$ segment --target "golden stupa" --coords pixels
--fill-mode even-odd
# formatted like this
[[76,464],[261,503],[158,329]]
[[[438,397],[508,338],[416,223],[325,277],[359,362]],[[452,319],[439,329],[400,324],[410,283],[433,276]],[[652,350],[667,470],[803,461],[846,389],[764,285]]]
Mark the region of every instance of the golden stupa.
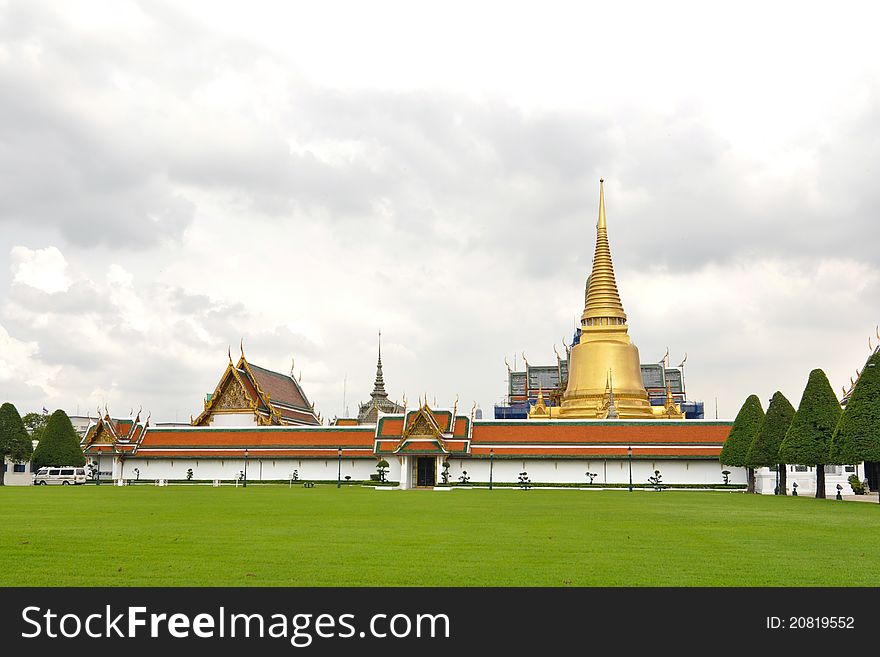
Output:
[[568,382],[560,406],[545,407],[542,398],[530,411],[529,418],[590,419],[622,419],[683,418],[684,415],[668,391],[665,405],[652,407],[642,380],[638,348],[631,342],[628,332],[627,317],[621,302],[615,279],[607,231],[604,197],[604,180],[600,180],[599,211],[595,252],[585,297],[585,305],[581,318],[581,334],[579,343],[571,349],[568,371]]

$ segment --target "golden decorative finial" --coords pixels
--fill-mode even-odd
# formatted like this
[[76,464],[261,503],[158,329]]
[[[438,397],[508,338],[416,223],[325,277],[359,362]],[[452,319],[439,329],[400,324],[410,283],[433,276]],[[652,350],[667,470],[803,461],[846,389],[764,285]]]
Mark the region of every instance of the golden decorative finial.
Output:
[[243,336],[240,340],[240,347],[241,357],[244,358],[245,358],[243,347]]
[[526,366],[526,368],[528,368],[530,367],[523,350],[523,352],[521,354],[524,362]]
[[301,382],[302,378],[302,374],[301,369],[298,378],[298,382]]
[[539,393],[535,405],[531,409],[530,415],[547,415],[547,408],[544,400],[542,386],[539,386]]
[[504,362],[506,366],[508,373],[511,373],[511,369],[507,359],[505,355],[504,360]]
[[687,352],[686,352],[682,361],[678,366],[680,368],[682,368],[685,364],[687,360],[688,355]]
[[846,397],[846,390],[845,386],[842,386],[842,396]]
[[233,364],[231,357],[231,345],[228,345],[228,353],[229,365],[232,366]]
[[869,336],[868,341],[869,351],[873,352],[873,346],[871,340],[871,336]]
[[598,217],[596,244],[591,274],[588,280],[585,305],[581,320],[583,326],[599,325],[604,327],[625,324],[626,316],[620,298],[616,283],[607,232],[604,196],[604,178],[600,180],[599,219]]
[[556,356],[557,360],[558,361],[562,360],[561,359],[554,342],[553,346],[553,350]]
[[149,427],[151,416],[151,411],[148,415],[147,419],[145,423],[146,426]]

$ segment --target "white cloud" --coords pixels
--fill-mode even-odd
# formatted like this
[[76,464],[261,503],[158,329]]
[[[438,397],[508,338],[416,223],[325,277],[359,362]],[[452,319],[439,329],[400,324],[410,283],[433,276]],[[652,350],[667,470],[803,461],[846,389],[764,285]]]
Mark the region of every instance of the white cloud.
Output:
[[62,253],[54,246],[33,250],[23,246],[14,246],[10,253],[14,282],[32,287],[47,293],[64,292],[68,290],[71,283],[68,273],[68,265]]
[[[38,394],[51,396],[57,393],[52,384],[61,368],[59,366],[47,365],[39,357],[39,345],[33,341],[23,341],[13,338],[4,327],[0,324],[0,388],[10,392],[21,392],[29,388]],[[5,399],[11,399],[14,395],[8,394]]]

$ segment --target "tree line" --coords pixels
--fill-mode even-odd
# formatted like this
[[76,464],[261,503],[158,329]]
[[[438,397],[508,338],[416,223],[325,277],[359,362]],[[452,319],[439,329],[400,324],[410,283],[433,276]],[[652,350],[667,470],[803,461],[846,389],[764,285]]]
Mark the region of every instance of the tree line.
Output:
[[786,495],[786,463],[816,467],[816,498],[825,498],[825,465],[851,465],[866,461],[880,462],[880,350],[869,359],[843,410],[823,370],[815,369],[810,374],[797,411],[781,392],[774,393],[765,415],[758,396],[752,395],[747,398],[736,417],[719,458],[722,464],[747,468],[748,492],[755,492],[755,468],[777,466],[779,475],[779,494]]
[[[0,463],[4,463],[6,458],[19,463],[31,460],[34,467],[67,465],[80,466],[85,465],[86,460],[80,445],[80,439],[66,413],[59,409],[50,415],[34,413],[28,413],[22,418],[14,405],[8,402],[0,405]],[[4,485],[5,474],[0,466],[0,485]],[[33,447],[33,441],[39,441],[35,450]]]

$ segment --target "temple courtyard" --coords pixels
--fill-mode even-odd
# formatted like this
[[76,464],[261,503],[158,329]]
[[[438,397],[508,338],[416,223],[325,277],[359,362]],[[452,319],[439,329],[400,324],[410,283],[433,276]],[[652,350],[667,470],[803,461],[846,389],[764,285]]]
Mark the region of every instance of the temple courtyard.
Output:
[[114,487],[110,486],[0,488],[0,586],[811,586],[875,586],[880,579],[880,506],[803,497],[783,498],[733,492],[501,489],[493,490],[401,491],[317,484],[314,488],[260,485],[243,488],[195,485]]

